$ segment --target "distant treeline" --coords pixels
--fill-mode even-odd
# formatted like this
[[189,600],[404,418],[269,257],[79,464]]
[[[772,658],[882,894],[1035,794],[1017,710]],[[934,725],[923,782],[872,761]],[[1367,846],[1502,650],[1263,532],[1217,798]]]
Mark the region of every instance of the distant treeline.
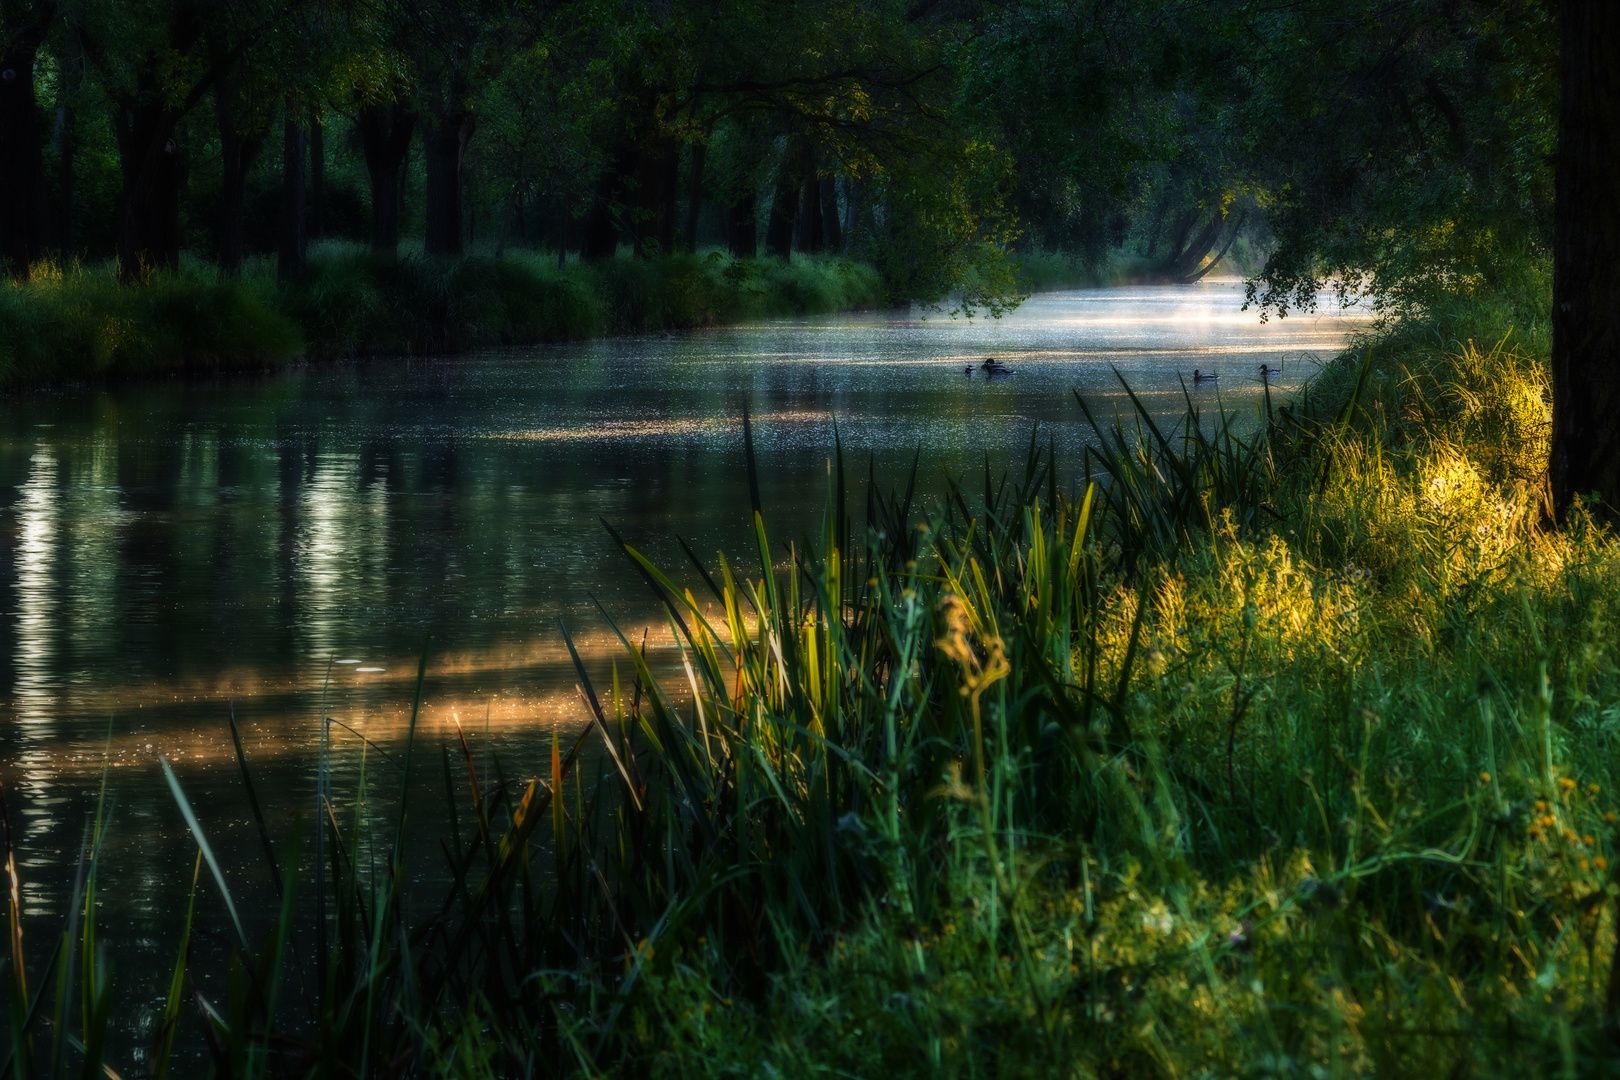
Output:
[[115,260],[124,281],[180,266],[182,252],[234,277],[253,255],[273,255],[283,281],[302,274],[313,239],[361,242],[385,258],[405,247],[445,258],[541,249],[597,261],[623,252],[650,259],[719,246],[738,259],[829,252],[875,266],[889,301],[962,297],[997,307],[1024,289],[1012,260],[1054,253],[1090,270],[1127,263],[1157,281],[1196,281],[1223,258],[1258,277],[1256,299],[1275,311],[1307,301],[1325,279],[1345,279],[1397,304],[1486,283],[1547,245],[1556,29],[1548,5],[1442,1],[1308,0],[1257,15],[1245,0],[979,4],[965,0],[608,2],[603,0],[16,0],[0,10],[0,261],[24,278],[37,263]]

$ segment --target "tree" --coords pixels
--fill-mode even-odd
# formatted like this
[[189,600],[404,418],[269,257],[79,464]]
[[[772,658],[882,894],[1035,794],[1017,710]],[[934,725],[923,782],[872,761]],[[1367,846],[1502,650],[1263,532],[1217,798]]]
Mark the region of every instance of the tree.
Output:
[[0,262],[12,276],[27,277],[30,266],[44,256],[49,240],[49,218],[43,159],[43,141],[36,90],[36,70],[39,51],[56,18],[56,5],[50,0],[0,4]]
[[1620,6],[1604,0],[1563,0],[1561,7],[1561,86],[1554,223],[1551,492],[1556,513],[1565,515],[1578,498],[1593,498],[1612,516],[1620,505],[1620,189],[1614,169],[1620,160]]
[[[88,0],[73,13],[80,41],[112,107],[112,119],[123,182],[119,200],[117,254],[120,277],[134,280],[152,269],[177,267],[180,253],[180,209],[185,155],[179,132],[181,122],[205,98],[257,40],[271,17],[259,8],[218,6],[193,0]],[[246,29],[227,35],[233,44],[210,54],[206,43],[221,19],[251,18]]]
[[[273,116],[273,92],[249,65],[244,64],[240,70],[228,71],[215,83],[214,97],[222,166],[220,212],[217,227],[217,256],[222,277],[239,276],[245,255],[245,218],[248,180],[253,166],[269,135]],[[216,61],[229,51],[229,43],[217,37],[210,45]]]

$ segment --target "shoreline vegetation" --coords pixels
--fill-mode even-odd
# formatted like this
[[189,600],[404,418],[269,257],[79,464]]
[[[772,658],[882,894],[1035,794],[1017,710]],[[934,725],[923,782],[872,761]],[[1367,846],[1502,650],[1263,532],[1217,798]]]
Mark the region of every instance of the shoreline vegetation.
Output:
[[[625,572],[661,597],[688,665],[683,685],[662,685],[631,640],[605,686],[581,674],[583,733],[554,747],[549,775],[519,782],[480,768],[484,747],[406,745],[406,779],[321,791],[331,807],[320,836],[276,838],[283,904],[242,928],[229,973],[188,968],[185,925],[161,950],[180,957],[144,1063],[156,1077],[176,1068],[173,1043],[210,1046],[215,1075],[793,1077],[822,1076],[1611,1076],[1620,722],[1620,545],[1580,511],[1563,531],[1545,528],[1548,384],[1544,297],[1527,304],[1466,302],[1382,328],[1334,362],[1253,438],[1206,416],[1161,429],[1146,415],[1104,426],[1084,460],[1053,461],[1035,437],[1026,460],[955,481],[943,506],[917,506],[906,491],[848,506],[840,451],[820,533],[788,548],[754,507],[758,548],[659,568],[626,546]],[[94,850],[66,934],[30,919],[11,939],[12,1048],[19,1059],[99,1062],[110,1013],[125,1007],[97,954]],[[405,805],[445,807],[411,826],[443,837],[456,879],[443,896],[403,896]],[[309,1016],[276,1003],[280,974],[306,951],[319,989]],[[202,846],[194,905],[230,904],[178,778],[175,804]],[[49,941],[84,943],[48,985]],[[587,743],[603,758],[593,777],[579,767]]]
[[0,390],[101,378],[122,378],[190,371],[273,369],[301,359],[323,360],[362,355],[457,353],[477,348],[675,331],[758,320],[875,308],[887,303],[885,285],[874,268],[845,258],[796,254],[790,259],[736,259],[717,250],[652,259],[572,260],[559,269],[554,254],[510,250],[501,258],[475,254],[452,260],[420,256],[378,257],[359,245],[318,244],[298,280],[278,286],[272,259],[250,260],[239,278],[222,279],[211,264],[189,264],[130,283],[119,282],[112,266],[37,266],[27,280],[0,284]]
[[[315,246],[303,275],[290,284],[278,284],[271,258],[251,259],[238,278],[222,278],[212,264],[187,262],[132,283],[120,282],[113,266],[38,264],[28,279],[0,282],[0,391],[90,380],[205,371],[268,370],[298,361],[360,356],[462,353],[472,349],[688,330],[770,319],[876,309],[894,303],[879,272],[868,264],[836,256],[795,254],[790,258],[735,258],[717,249],[653,259],[571,260],[559,268],[554,253],[519,251],[446,260],[414,255],[380,258],[359,245],[332,242]],[[1060,254],[1031,253],[1015,264],[1016,282],[1024,293],[1130,285],[1153,280],[1153,267],[1144,261],[1116,258],[1096,267]]]

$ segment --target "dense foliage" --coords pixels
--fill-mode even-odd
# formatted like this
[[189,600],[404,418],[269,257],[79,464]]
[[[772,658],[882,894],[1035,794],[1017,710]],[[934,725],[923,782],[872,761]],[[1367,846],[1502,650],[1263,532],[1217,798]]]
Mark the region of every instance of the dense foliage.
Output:
[[253,0],[219,5],[186,0],[18,0],[3,7],[0,154],[0,256],[23,277],[36,262],[115,257],[124,280],[178,265],[182,251],[213,258],[229,277],[254,253],[275,253],[284,280],[301,273],[310,238],[358,240],[389,256],[403,243],[449,257],[521,247],[602,259],[624,247],[647,258],[721,245],[738,257],[833,251],[880,268],[889,300],[961,298],[999,311],[1022,287],[1007,257],[1058,253],[1106,275],[1194,281],[1222,258],[1256,276],[1254,299],[1270,312],[1308,305],[1327,279],[1409,308],[1449,290],[1498,287],[1546,260],[1557,31],[1545,0],[1316,0],[1279,6],[1248,0],[933,0],[924,3],[560,0]]

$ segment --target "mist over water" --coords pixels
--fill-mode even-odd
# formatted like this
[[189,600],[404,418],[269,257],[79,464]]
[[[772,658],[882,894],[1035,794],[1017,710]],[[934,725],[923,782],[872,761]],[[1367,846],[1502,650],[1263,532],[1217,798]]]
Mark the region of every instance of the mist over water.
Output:
[[[339,363],[255,378],[213,378],[31,394],[0,401],[0,737],[31,933],[58,933],[85,825],[106,765],[114,816],[102,869],[103,924],[127,978],[160,995],[195,850],[160,776],[158,755],[173,762],[248,909],[264,892],[264,875],[225,721],[233,709],[271,817],[311,808],[320,710],[375,741],[365,766],[385,814],[423,640],[432,640],[420,733],[426,822],[443,806],[437,749],[459,719],[481,753],[499,753],[508,777],[532,774],[549,755],[551,732],[584,723],[556,622],[564,620],[604,684],[619,646],[597,603],[627,632],[667,646],[669,633],[597,519],[670,569],[686,569],[674,533],[708,560],[723,547],[742,568],[754,566],[740,418],[745,402],[752,413],[766,515],[776,547],[818,531],[837,421],[858,525],[868,469],[882,488],[903,485],[915,455],[923,498],[938,496],[943,470],[975,476],[1019,467],[1034,428],[1058,450],[1060,485],[1075,482],[1088,433],[1071,393],[1078,389],[1102,418],[1123,405],[1114,365],[1155,412],[1180,414],[1184,382],[1202,408],[1256,413],[1261,363],[1284,369],[1271,391],[1286,396],[1343,346],[1364,315],[1303,316],[1261,325],[1234,282],[1039,295],[1002,321],[884,313],[751,325],[664,339],[620,339],[457,357]],[[363,744],[348,728],[333,728],[340,795],[353,791]],[[1017,372],[997,380],[963,370],[990,355]],[[1221,373],[1219,387],[1191,382],[1193,368]],[[199,925],[219,916],[203,898]]]

